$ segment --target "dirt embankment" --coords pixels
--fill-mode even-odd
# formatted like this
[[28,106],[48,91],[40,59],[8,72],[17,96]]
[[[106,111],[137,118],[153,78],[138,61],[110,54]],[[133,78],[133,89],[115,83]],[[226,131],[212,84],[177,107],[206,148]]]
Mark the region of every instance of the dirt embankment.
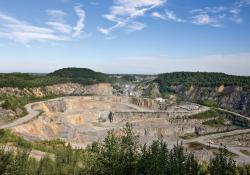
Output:
[[29,88],[24,88],[22,89],[18,88],[6,87],[0,88],[0,96],[12,96],[19,97],[26,96],[43,97],[47,95],[86,95],[90,94],[95,95],[112,95],[113,91],[113,86],[112,88],[111,84],[105,83],[96,84],[92,85],[83,85],[75,83],[66,83],[64,84],[58,84],[50,86],[41,87]]

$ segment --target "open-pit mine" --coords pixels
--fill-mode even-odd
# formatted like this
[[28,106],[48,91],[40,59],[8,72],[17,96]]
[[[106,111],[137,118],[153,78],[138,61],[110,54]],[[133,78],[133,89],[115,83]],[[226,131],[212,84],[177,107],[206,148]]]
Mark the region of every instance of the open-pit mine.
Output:
[[248,127],[249,121],[243,117],[231,114],[224,118],[224,125],[215,127],[203,124],[210,120],[216,119],[217,116],[201,118],[195,116],[210,110],[209,107],[204,106],[187,102],[176,104],[168,105],[160,99],[140,98],[135,97],[115,96],[69,96],[46,101],[33,103],[26,106],[28,115],[0,128],[10,128],[17,134],[30,141],[60,139],[70,144],[75,148],[84,148],[89,144],[94,142],[103,140],[109,130],[113,130],[119,134],[120,130],[127,123],[131,123],[135,132],[139,137],[141,143],[149,144],[154,140],[161,138],[171,147],[178,142],[182,142],[188,151],[192,151],[199,160],[208,160],[214,153],[218,152],[218,147],[227,146],[238,162],[249,162],[249,157],[243,153],[249,150],[249,140],[244,140],[239,144],[231,139],[242,133],[249,134],[245,128]]
[[71,143],[74,147],[84,147],[88,144],[101,139],[105,136],[107,131],[112,129],[117,130],[124,126],[128,122],[133,124],[135,130],[141,137],[142,141],[146,143],[161,136],[167,139],[168,138],[176,142],[176,136],[194,132],[194,127],[202,123],[201,121],[195,120],[189,120],[185,119],[185,115],[190,115],[196,112],[208,110],[206,107],[199,107],[193,110],[182,108],[176,106],[171,108],[167,111],[162,111],[158,109],[158,105],[155,100],[150,99],[108,96],[86,96],[84,97],[68,97],[57,99],[53,101],[37,103],[31,106],[34,110],[41,111],[41,115],[37,118],[25,124],[23,124],[13,128],[14,131],[19,134],[30,140],[43,139],[52,139],[59,138]]

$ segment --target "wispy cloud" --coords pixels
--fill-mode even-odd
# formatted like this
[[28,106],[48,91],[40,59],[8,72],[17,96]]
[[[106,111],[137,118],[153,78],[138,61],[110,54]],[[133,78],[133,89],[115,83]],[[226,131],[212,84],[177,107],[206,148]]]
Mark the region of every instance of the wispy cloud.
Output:
[[64,18],[68,15],[63,11],[61,10],[49,9],[47,10],[46,11],[47,15],[54,21],[64,21]]
[[76,26],[73,28],[75,32],[73,33],[73,37],[75,37],[79,36],[82,32],[83,28],[84,30],[85,24],[84,26],[85,18],[85,12],[82,8],[81,5],[78,5],[74,7],[74,9],[76,13],[79,18],[79,20],[77,22]]
[[206,7],[202,9],[195,9],[190,11],[190,14],[192,14],[192,21],[194,24],[203,25],[209,25],[215,27],[219,27],[224,26],[225,23],[229,21],[239,24],[239,23],[243,22],[243,20],[241,16],[240,17],[241,9],[245,6],[250,5],[250,0],[240,0],[227,7],[222,6],[208,7]]
[[85,15],[84,10],[79,5],[75,5],[74,9],[79,19],[76,26],[72,26],[64,22],[64,18],[67,14],[60,10],[46,10],[47,15],[49,15],[49,21],[45,22],[45,25],[41,27],[41,26],[34,25],[28,22],[20,20],[4,13],[0,12],[0,38],[4,38],[8,39],[13,40],[20,43],[26,44],[26,45],[33,41],[62,41],[71,40],[75,37],[79,36],[84,29]]
[[175,11],[171,11],[167,9],[166,9],[164,13],[160,14],[162,13],[157,12],[153,12],[152,15],[153,17],[158,18],[165,20],[173,21],[178,22],[184,22],[184,20],[180,18],[178,18],[174,12]]
[[138,21],[137,22],[137,18],[144,16],[147,12],[162,5],[167,2],[166,1],[166,0],[120,0],[114,0],[113,6],[110,9],[110,13],[102,16],[104,17],[104,18],[110,21],[115,23],[115,25],[106,28],[102,27],[98,27],[98,31],[106,35],[108,35],[112,32],[118,29],[123,28],[126,30],[134,31],[141,30],[147,25],[142,23]]
[[47,25],[51,26],[52,29],[53,27],[53,29],[58,31],[62,33],[69,34],[72,32],[72,27],[70,25],[58,22],[46,22]]
[[225,16],[218,17],[220,16],[216,17],[212,17],[207,14],[199,14],[192,17],[192,22],[193,24],[202,25],[209,25],[215,27],[222,27],[222,24],[220,24],[220,19],[221,19]]
[[207,7],[195,9],[190,10],[187,15],[183,18],[177,17],[177,16],[174,11],[168,10],[167,8],[164,12],[160,12],[156,11],[152,13],[152,17],[168,21],[181,22],[191,23],[197,25],[208,25],[214,27],[222,27],[228,22],[233,22],[237,24],[238,24],[244,21],[240,15],[240,14],[243,7],[250,5],[250,0],[239,0],[234,3],[228,6],[219,6]]
[[139,22],[133,22],[127,27],[127,31],[130,32],[143,30],[146,26],[146,24]]

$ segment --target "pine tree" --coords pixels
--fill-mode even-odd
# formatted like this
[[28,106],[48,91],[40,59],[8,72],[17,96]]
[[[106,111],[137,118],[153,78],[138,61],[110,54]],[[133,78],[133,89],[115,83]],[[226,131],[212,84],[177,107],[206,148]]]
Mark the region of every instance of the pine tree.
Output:
[[54,175],[55,173],[55,164],[48,155],[46,156],[40,160],[39,165],[36,172],[37,175]]
[[5,175],[25,175],[29,174],[28,170],[29,162],[29,157],[30,151],[28,150],[18,150],[14,158],[10,163],[11,164],[7,165],[6,170],[4,174]]
[[12,160],[13,162],[13,157],[14,157],[13,153],[9,151],[5,151],[4,147],[3,149],[2,147],[0,150],[0,174],[2,174],[0,175],[5,174],[6,170],[8,165],[11,164]]
[[236,173],[236,165],[234,160],[230,157],[228,157],[228,152],[226,148],[222,148],[224,149],[220,149],[220,151],[216,156],[216,157],[210,160],[209,168],[211,175],[235,175]]
[[146,145],[144,145],[141,158],[138,163],[138,170],[137,174],[143,174],[158,175],[162,175],[166,174],[169,170],[168,169],[168,163],[169,151],[167,147],[167,145],[161,138],[160,140],[154,141],[153,142],[151,146],[147,149]]

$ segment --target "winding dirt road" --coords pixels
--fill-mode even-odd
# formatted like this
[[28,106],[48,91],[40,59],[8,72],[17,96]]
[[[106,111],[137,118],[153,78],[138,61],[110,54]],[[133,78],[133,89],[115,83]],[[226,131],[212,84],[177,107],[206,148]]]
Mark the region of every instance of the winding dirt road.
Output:
[[25,107],[27,111],[28,114],[25,116],[16,120],[15,120],[8,124],[2,125],[1,124],[0,129],[7,129],[15,127],[22,124],[26,123],[35,118],[40,114],[40,111],[37,111],[33,109],[32,108],[33,105],[38,104],[44,102],[54,101],[61,100],[64,98],[62,97],[59,98],[48,100],[37,102],[31,103],[26,105]]

